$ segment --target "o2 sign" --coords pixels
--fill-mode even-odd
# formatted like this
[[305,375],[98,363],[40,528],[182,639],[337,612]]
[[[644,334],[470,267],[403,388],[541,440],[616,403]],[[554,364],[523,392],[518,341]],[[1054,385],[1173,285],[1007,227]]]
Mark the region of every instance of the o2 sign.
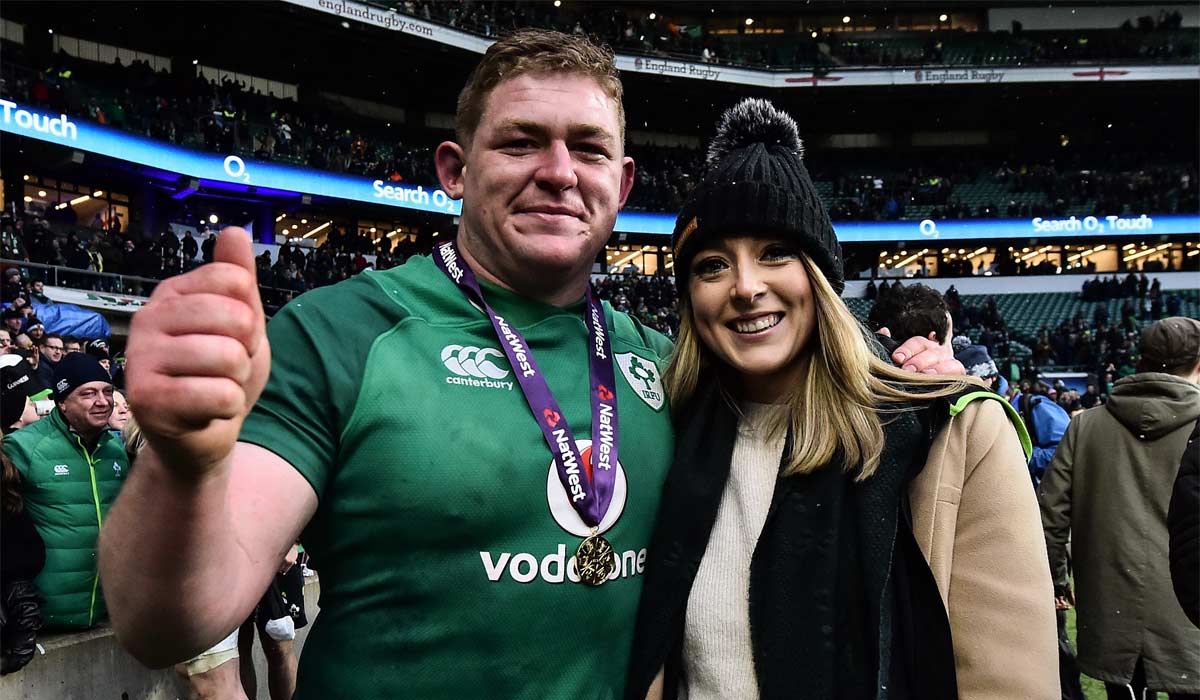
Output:
[[233,178],[238,179],[247,184],[250,182],[250,176],[242,159],[235,155],[230,155],[225,158],[223,164],[224,170],[226,174]]

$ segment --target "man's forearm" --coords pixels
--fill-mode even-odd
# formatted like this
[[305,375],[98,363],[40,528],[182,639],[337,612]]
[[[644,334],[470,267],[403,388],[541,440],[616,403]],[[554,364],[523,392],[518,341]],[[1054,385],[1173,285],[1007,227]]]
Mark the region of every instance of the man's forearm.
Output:
[[123,644],[145,664],[158,668],[187,658],[228,633],[242,621],[256,597],[247,604],[238,593],[251,585],[244,579],[253,575],[246,550],[240,546],[228,496],[230,468],[228,464],[197,478],[182,478],[163,465],[149,447],[143,449],[118,499],[105,522],[100,539],[100,570],[104,593],[116,633]]

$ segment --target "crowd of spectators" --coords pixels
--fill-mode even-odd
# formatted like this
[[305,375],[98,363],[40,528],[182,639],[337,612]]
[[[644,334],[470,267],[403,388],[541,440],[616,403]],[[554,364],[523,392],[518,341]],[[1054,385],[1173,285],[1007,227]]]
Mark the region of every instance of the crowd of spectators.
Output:
[[[59,51],[51,66],[37,72],[9,62],[4,68],[0,94],[54,112],[62,112],[163,141],[211,151],[311,166],[318,169],[355,174],[395,182],[436,183],[432,153],[438,139],[410,129],[393,129],[384,123],[367,120],[313,98],[302,103],[248,87],[244,82],[208,80],[198,71],[191,80],[182,80],[164,70],[156,72],[145,62],[136,60],[126,66],[117,58],[110,64],[79,60]],[[410,142],[397,136],[401,131]]]
[[650,9],[638,9],[556,6],[550,3],[486,3],[469,0],[388,0],[385,5],[411,16],[491,37],[521,27],[538,27],[597,37],[617,50],[706,62],[798,69],[840,66],[883,66],[940,65],[949,61],[948,42],[972,49],[953,53],[957,62],[985,64],[989,49],[1000,47],[1015,63],[1044,65],[1115,59],[1134,61],[1177,61],[1196,56],[1196,41],[1178,33],[1183,19],[1179,11],[1144,16],[1111,31],[1023,32],[1019,25],[992,32],[967,33],[943,30],[918,42],[906,41],[911,33],[878,31],[868,33],[815,31],[793,17],[779,33],[756,35],[739,21],[735,32],[714,32],[697,14],[686,12],[662,14]]
[[[26,282],[47,283],[119,294],[150,295],[156,280],[166,279],[212,260],[216,231],[202,229],[198,238],[187,228],[181,236],[168,229],[152,240],[143,240],[118,229],[80,229],[54,225],[33,209],[14,219],[10,214],[0,215],[1,258],[59,267],[55,277],[43,268],[27,268]],[[288,241],[279,246],[276,253],[267,248],[257,256],[257,274],[264,305],[269,315],[304,291],[340,282],[367,269],[384,270],[401,264],[423,250],[411,236],[397,241],[385,237],[375,241],[353,234],[343,227],[337,227],[315,248]],[[596,285],[600,296],[645,324],[673,337],[678,324],[675,287],[671,277],[615,274],[605,278]],[[2,300],[9,302],[12,295],[6,287]],[[74,276],[70,269],[82,271]]]
[[[67,286],[119,294],[149,295],[156,281],[180,274],[212,259],[216,233],[204,225],[192,226],[200,233],[197,237],[189,227],[180,235],[168,228],[149,241],[115,227],[92,229],[63,225],[47,220],[43,214],[32,207],[16,218],[6,213],[0,217],[0,258],[63,268],[52,281],[42,268],[29,268],[31,278]],[[384,237],[376,241],[349,233],[344,227],[335,227],[319,246],[309,247],[286,241],[273,256],[269,248],[258,256],[258,274],[264,302],[270,312],[306,290],[339,282],[368,268],[383,270],[399,265],[419,250],[412,238],[397,241]],[[69,270],[87,271],[73,275]]]
[[[155,72],[144,62],[104,64],[78,60],[59,52],[52,67],[40,72],[24,71],[6,64],[0,95],[158,139],[221,153],[237,153],[263,160],[274,160],[401,183],[437,185],[432,153],[441,135],[368,121],[320,102],[299,103],[247,88],[243,83],[208,81],[199,74],[183,83],[164,72]],[[810,158],[815,181],[827,188],[826,203],[834,220],[872,220],[1060,217],[1070,214],[1159,213],[1194,213],[1200,206],[1195,164],[1170,164],[1170,158],[1157,153],[1105,163],[1103,169],[1079,158],[994,159],[982,154],[973,158],[931,156],[920,165],[894,170],[886,164],[849,166]],[[628,206],[631,210],[676,212],[704,171],[704,152],[693,148],[632,145],[628,149],[639,165]],[[991,200],[964,202],[964,185],[987,185]]]
[[646,276],[639,275],[611,274],[597,281],[595,285],[598,296],[609,301],[616,310],[626,312],[645,325],[674,338],[678,329],[679,319],[677,311],[677,292],[674,279],[663,275]]
[[[986,297],[981,304],[965,304],[953,284],[943,296],[951,317],[954,335],[971,335],[979,345],[984,346],[998,365],[1012,367],[1011,375],[1033,381],[1046,369],[1087,372],[1093,383],[1103,388],[1120,378],[1134,373],[1137,362],[1137,345],[1139,334],[1144,326],[1162,318],[1182,315],[1184,302],[1178,294],[1163,292],[1158,280],[1131,273],[1122,280],[1113,277],[1085,282],[1079,300],[1094,303],[1090,319],[1082,311],[1056,325],[1043,324],[1033,335],[1010,330],[994,296]],[[876,302],[867,318],[869,323],[882,299],[884,308],[888,306],[886,299],[907,286],[897,280],[868,288],[868,296]],[[1119,318],[1110,318],[1107,301],[1124,298]]]
[[[991,174],[929,172],[929,168],[911,169],[902,175],[886,176],[874,175],[836,176],[828,203],[833,220],[892,220],[927,217],[935,220],[962,219],[1018,218],[1155,213],[1193,213],[1200,209],[1195,168],[1191,165],[1138,166],[1101,172],[1091,167],[1059,168],[1052,159],[1046,163],[1031,163],[1012,168],[1005,161]],[[967,184],[988,186],[991,199],[969,206],[956,193],[956,188]],[[1041,195],[1036,202],[1022,195],[1033,192]]]

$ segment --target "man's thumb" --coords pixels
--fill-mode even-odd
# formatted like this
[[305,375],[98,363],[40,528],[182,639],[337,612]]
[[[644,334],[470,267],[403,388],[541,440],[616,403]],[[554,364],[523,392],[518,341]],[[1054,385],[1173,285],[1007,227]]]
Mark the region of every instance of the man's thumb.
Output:
[[222,230],[217,239],[214,251],[214,261],[234,264],[256,275],[256,265],[250,235],[243,229],[239,227],[227,227]]

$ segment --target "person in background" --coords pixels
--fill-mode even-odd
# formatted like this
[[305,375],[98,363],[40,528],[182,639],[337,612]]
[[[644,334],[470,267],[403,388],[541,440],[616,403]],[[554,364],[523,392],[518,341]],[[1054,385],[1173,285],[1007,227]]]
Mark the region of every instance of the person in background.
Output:
[[1002,378],[996,365],[985,346],[972,343],[968,336],[958,336],[952,339],[952,346],[957,360],[962,363],[968,376],[972,376],[981,380],[999,395],[1004,396],[1004,390],[1001,386]]
[[[1166,691],[1173,700],[1200,697],[1200,630],[1189,621],[1172,591],[1169,548],[1168,507],[1178,466],[1200,412],[1200,321],[1177,316],[1154,323],[1141,334],[1138,372],[1117,381],[1106,405],[1084,412],[1070,423],[1040,486],[1041,513],[1059,605],[1075,604],[1077,611],[1079,664],[1084,673],[1105,683],[1110,700]],[[1068,540],[1074,571],[1074,596],[1067,570]]]
[[46,333],[38,340],[40,358],[37,369],[40,378],[45,386],[53,386],[54,373],[57,366],[65,354],[64,341],[58,333]]
[[36,409],[35,400],[39,400],[47,394],[35,372],[24,359],[15,358],[15,361],[6,359],[0,365],[0,427],[4,434],[36,422],[40,417]]
[[60,628],[90,628],[105,617],[104,598],[101,594],[95,554],[101,522],[114,501],[131,465],[124,448],[107,430],[112,408],[112,387],[106,372],[92,356],[73,353],[58,364],[54,389],[55,407],[45,419],[3,437],[3,446],[21,477],[21,494],[28,512],[46,541],[47,563],[36,582],[46,599],[43,611],[47,625]]
[[1035,387],[1020,391],[1010,399],[1011,405],[1019,412],[1033,445],[1033,452],[1028,465],[1030,477],[1036,491],[1070,422],[1070,415],[1048,395],[1049,387],[1038,381]]
[[294,644],[296,630],[307,625],[303,594],[304,579],[300,567],[296,565],[299,557],[299,545],[293,545],[282,561],[274,579],[255,610],[238,631],[238,651],[242,661],[240,668],[241,684],[248,698],[257,697],[257,676],[251,659],[256,630],[267,664],[269,697],[273,700],[291,700],[296,687],[298,660]]
[[101,338],[97,338],[87,343],[85,347],[85,352],[96,359],[106,372],[111,376],[111,360],[108,342]]
[[68,336],[69,337],[64,337],[64,353],[67,354],[81,352],[82,348],[81,341],[76,338]]
[[[40,593],[33,582],[46,563],[44,543],[26,509],[21,492],[21,477],[0,445],[0,620],[0,675],[15,672],[30,662],[35,654],[36,635],[42,625]],[[39,417],[30,395],[39,393],[39,382],[34,372],[23,359],[10,364],[8,360],[0,369],[0,435],[7,435],[37,422]]]
[[7,302],[12,302],[25,293],[21,272],[18,268],[12,267],[5,270],[2,292],[0,290],[0,301]]
[[[21,476],[0,446],[0,620],[0,675],[16,672],[29,663],[35,656],[37,635],[42,626],[41,595],[34,581],[45,565],[46,553],[44,542],[25,507],[21,492]],[[18,422],[9,423],[10,413],[0,406],[1,423],[4,435],[22,427]],[[0,404],[6,400],[0,395]]]
[[875,331],[886,329],[886,336],[897,338],[922,337],[932,340],[945,347],[949,347],[953,336],[953,324],[948,305],[940,293],[924,284],[909,284],[878,298],[868,315],[868,326]]
[[1170,560],[1172,580],[1177,599],[1193,625],[1200,626],[1200,421],[1198,421],[1189,438],[1185,448],[1173,490],[1168,513],[1168,526],[1170,537]]
[[31,316],[26,319],[25,332],[35,344],[40,344],[40,339],[45,335],[45,325],[35,316]]
[[13,306],[9,306],[0,313],[0,320],[2,320],[3,327],[8,330],[12,338],[15,340],[16,336],[22,333],[22,329],[24,320],[24,315],[20,309]]
[[30,290],[29,295],[31,300],[37,301],[39,304],[48,305],[56,303],[45,294],[44,282],[41,280],[35,280],[30,285]]
[[113,395],[113,401],[114,405],[112,413],[108,423],[109,429],[120,435],[124,430],[131,419],[132,415],[125,395],[120,390],[114,390]]

